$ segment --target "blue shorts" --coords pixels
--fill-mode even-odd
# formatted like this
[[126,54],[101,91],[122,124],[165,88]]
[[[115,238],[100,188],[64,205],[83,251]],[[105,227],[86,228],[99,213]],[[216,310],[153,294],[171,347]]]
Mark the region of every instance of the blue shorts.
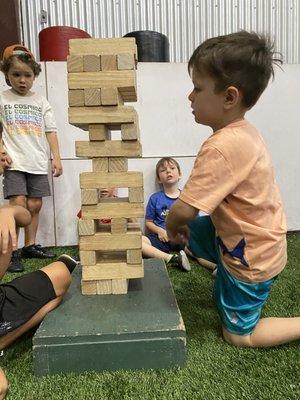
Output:
[[159,241],[158,235],[154,234],[150,233],[152,234],[147,234],[147,236],[150,241],[152,246],[166,253],[178,252],[184,249],[185,246],[184,245],[180,245],[169,242],[164,242],[160,240]]
[[254,329],[260,318],[262,308],[266,301],[273,283],[276,277],[264,282],[256,283],[250,283],[239,280],[231,275],[225,268],[222,263],[216,239],[215,229],[209,216],[196,217],[190,224],[190,239],[187,247],[195,257],[205,259],[217,265],[217,272],[214,284],[214,296],[223,327],[228,331],[234,334],[241,335],[249,335]]

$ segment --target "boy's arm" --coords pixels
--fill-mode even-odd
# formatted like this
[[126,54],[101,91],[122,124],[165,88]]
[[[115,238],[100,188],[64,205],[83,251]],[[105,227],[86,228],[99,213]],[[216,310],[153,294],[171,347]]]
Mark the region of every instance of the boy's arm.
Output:
[[3,400],[5,397],[8,387],[8,383],[5,375],[3,370],[0,367],[0,400]]
[[57,137],[56,132],[52,131],[54,132],[47,132],[46,135],[52,155],[53,156],[52,163],[52,172],[54,177],[58,177],[58,176],[62,175],[63,171],[60,155],[59,148],[58,140]]
[[146,228],[151,232],[157,234],[158,238],[162,241],[165,242],[169,241],[168,236],[166,230],[154,224],[152,220],[146,220],[145,223]]
[[179,199],[172,205],[172,206],[167,217],[166,222],[166,227],[167,233],[169,240],[178,243],[182,243],[186,244],[188,242],[189,234],[189,230],[187,224],[193,220],[198,214],[199,210],[192,206],[186,203]]
[[31,221],[31,215],[29,211],[22,206],[14,205],[5,205],[0,208],[0,254],[6,254],[8,249],[9,242],[11,241],[13,249],[17,249],[17,241],[16,226],[21,227],[29,225]]

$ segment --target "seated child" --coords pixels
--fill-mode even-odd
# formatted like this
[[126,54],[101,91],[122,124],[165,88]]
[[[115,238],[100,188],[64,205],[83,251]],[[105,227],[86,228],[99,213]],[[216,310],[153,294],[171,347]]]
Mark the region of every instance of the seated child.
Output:
[[[151,195],[147,205],[145,219],[145,225],[148,232],[142,239],[142,252],[144,256],[149,257],[157,258],[165,260],[166,264],[172,266],[176,266],[185,271],[190,271],[190,264],[184,250],[185,246],[176,244],[170,242],[165,227],[165,220],[171,207],[180,195],[180,190],[178,187],[178,183],[181,176],[180,164],[174,159],[170,157],[164,157],[157,162],[156,169],[156,176],[163,189]],[[175,252],[178,254],[173,254]]]

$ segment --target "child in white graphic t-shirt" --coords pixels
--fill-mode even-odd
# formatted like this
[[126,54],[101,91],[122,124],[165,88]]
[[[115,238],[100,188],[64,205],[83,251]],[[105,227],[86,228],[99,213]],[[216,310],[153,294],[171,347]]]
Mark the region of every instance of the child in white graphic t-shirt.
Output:
[[56,256],[35,243],[39,219],[39,213],[42,206],[42,197],[51,195],[48,179],[48,143],[52,154],[52,175],[56,177],[62,175],[62,168],[56,131],[56,124],[50,104],[44,97],[31,91],[35,77],[39,75],[41,69],[40,64],[36,63],[33,54],[24,46],[18,44],[7,47],[4,51],[0,69],[5,75],[6,82],[11,88],[2,92],[0,96],[0,121],[2,125],[2,137],[0,146],[1,164],[4,169],[3,191],[5,199],[8,199],[11,205],[21,205],[30,211],[32,219],[30,225],[25,228],[25,245],[21,252],[14,250],[8,272],[21,272],[24,268],[19,257],[30,258],[51,258]]

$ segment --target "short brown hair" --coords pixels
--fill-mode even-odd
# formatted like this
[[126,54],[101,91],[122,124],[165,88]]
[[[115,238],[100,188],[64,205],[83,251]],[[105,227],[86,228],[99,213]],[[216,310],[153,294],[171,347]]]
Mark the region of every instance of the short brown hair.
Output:
[[162,167],[166,164],[174,164],[177,168],[179,172],[180,175],[181,173],[181,171],[179,163],[173,158],[169,157],[163,157],[157,162],[156,167],[156,176],[158,180],[159,178],[159,168]]
[[190,59],[188,65],[189,73],[193,68],[200,73],[207,73],[215,82],[215,88],[216,92],[221,92],[231,85],[234,86],[242,92],[242,103],[248,110],[255,104],[266,87],[271,76],[274,77],[274,73],[273,64],[277,65],[282,64],[281,54],[274,52],[274,44],[269,37],[251,32],[241,31],[236,33],[215,37],[207,40],[197,47]]
[[[17,59],[26,64],[31,68],[35,77],[39,75],[41,71],[41,65],[36,62],[32,54],[29,50],[22,46],[14,45],[6,49],[3,54],[3,60],[0,64],[0,69],[5,75],[5,79],[8,86],[12,86],[11,85],[7,77],[7,75],[13,63],[14,59]],[[20,53],[17,53],[18,49],[20,49]],[[8,53],[7,50],[11,50]]]

